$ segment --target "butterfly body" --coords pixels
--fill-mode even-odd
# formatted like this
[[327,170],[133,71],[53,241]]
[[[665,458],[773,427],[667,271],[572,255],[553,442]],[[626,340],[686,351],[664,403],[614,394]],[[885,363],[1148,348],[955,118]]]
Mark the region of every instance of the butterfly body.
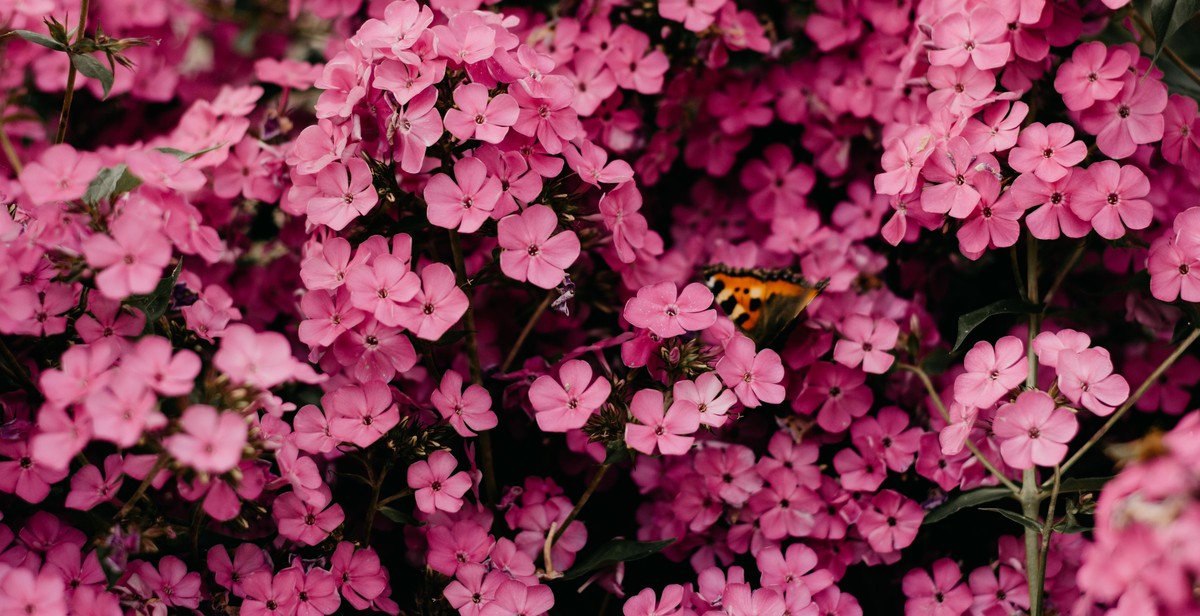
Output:
[[821,281],[813,285],[809,284],[796,271],[785,269],[742,269],[719,265],[704,268],[703,273],[707,285],[713,292],[718,305],[740,330],[760,345],[768,344],[792,324],[813,299],[824,289],[829,281]]

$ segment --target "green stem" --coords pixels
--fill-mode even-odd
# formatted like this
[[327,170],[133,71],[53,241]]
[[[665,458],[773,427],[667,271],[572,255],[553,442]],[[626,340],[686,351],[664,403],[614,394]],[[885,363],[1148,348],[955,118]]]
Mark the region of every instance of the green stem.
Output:
[[[1026,572],[1030,604],[1029,616],[1042,616],[1040,602],[1042,581],[1041,568],[1041,551],[1039,541],[1039,533],[1027,527],[1025,533]],[[1038,489],[1035,468],[1023,470],[1023,478],[1020,496],[1023,514],[1026,518],[1037,520],[1039,516],[1039,506]]]
[[[896,368],[914,373],[926,388],[928,394],[932,399],[940,415],[947,424],[952,423],[950,416],[936,389],[928,375],[918,366],[910,364],[898,363]],[[984,467],[1015,495],[1021,493],[1021,488],[997,469],[983,454],[973,442],[968,439],[964,444],[967,448]]]
[[1111,415],[1103,426],[1078,450],[1061,466],[1061,470],[1064,474],[1107,434],[1111,429],[1161,377],[1187,350],[1200,336],[1200,329],[1194,329],[1179,345],[1142,383],[1127,400]]
[[[1039,301],[1038,273],[1038,242],[1031,236],[1027,236],[1026,240],[1027,254],[1026,293],[1028,301],[1032,304],[1037,305]],[[1029,370],[1026,381],[1026,389],[1036,389],[1037,369],[1037,356],[1034,350],[1033,340],[1039,332],[1041,315],[1035,312],[1029,316],[1029,327],[1027,343],[1027,357]]]
[[503,374],[508,372],[516,358],[521,347],[530,334],[541,317],[552,302],[556,293],[552,289],[537,307],[530,317],[523,329],[520,333],[499,369],[499,373]]
[[0,149],[4,151],[5,156],[16,175],[20,175],[23,170],[23,166],[7,133],[3,123],[0,123]]
[[31,395],[40,399],[41,393],[37,386],[32,380],[26,368],[4,342],[0,337],[0,358],[19,385]]
[[376,478],[372,472],[372,494],[370,504],[368,508],[365,527],[364,538],[364,544],[369,545],[373,528],[375,518],[381,505],[380,496],[383,482],[387,474],[385,467]]
[[552,548],[566,530],[577,517],[597,488],[609,469],[611,463],[604,463],[599,467],[585,491],[568,515],[550,538],[548,547]]
[[395,501],[404,498],[413,494],[413,490],[409,489],[404,489],[379,501],[378,506],[382,507]]
[[169,457],[167,453],[163,452],[159,456],[153,466],[139,485],[134,493],[118,512],[114,518],[118,521],[122,521],[132,510],[138,500],[142,497],[153,482],[158,473],[168,465]]
[[1043,303],[1048,306],[1068,275],[1074,268],[1082,257],[1085,251],[1087,244],[1086,239],[1079,242],[1062,269],[1058,273],[1042,299]]
[[1053,485],[1048,508],[1041,535],[1041,550],[1039,562],[1039,576],[1038,580],[1039,598],[1039,606],[1044,598],[1044,583],[1051,536],[1053,531],[1057,501],[1061,484],[1061,469],[1055,466],[1053,478]]
[[[451,228],[449,235],[452,254],[458,284],[468,298],[468,305],[463,319],[466,330],[466,341],[471,378],[474,384],[483,386],[481,365],[479,354],[475,316],[472,304],[473,291],[466,274],[465,262],[459,232]],[[489,431],[481,431],[478,435],[482,460],[481,469],[483,473],[484,495],[486,503],[495,503],[498,495],[492,443]]]
[[[65,141],[69,117],[74,95],[77,70],[71,56],[74,52],[69,50],[68,55],[69,65],[67,83],[54,144],[60,144]],[[79,22],[74,42],[76,44],[83,40],[86,29],[90,0],[81,0]]]

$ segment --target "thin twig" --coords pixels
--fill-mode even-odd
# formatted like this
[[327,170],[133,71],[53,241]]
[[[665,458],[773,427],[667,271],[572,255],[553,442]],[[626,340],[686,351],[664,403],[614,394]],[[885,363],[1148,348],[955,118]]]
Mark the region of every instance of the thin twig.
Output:
[[16,175],[20,175],[23,170],[22,164],[10,139],[7,134],[5,124],[0,123],[0,149],[4,151],[5,156]]
[[1165,41],[1160,45],[1154,33],[1153,29],[1136,10],[1130,10],[1128,14],[1138,26],[1144,36],[1154,43],[1157,49],[1161,48],[1162,53],[1168,57],[1179,69],[1195,83],[1200,84],[1200,74],[1197,74],[1175,51],[1165,44]]
[[600,466],[583,494],[558,529],[549,535],[548,545],[552,548],[566,530],[577,517],[598,487],[611,465],[610,463],[605,463]]
[[520,349],[540,318],[553,301],[555,295],[555,291],[551,290],[533,312],[523,329],[520,333],[499,369],[500,374],[507,373],[517,356]]
[[131,497],[118,512],[114,518],[118,521],[123,520],[133,508],[138,500],[143,496],[161,470],[166,467],[169,457],[167,453],[163,452],[159,456],[155,463]]
[[[74,63],[71,59],[72,50],[68,55],[69,66],[67,82],[57,132],[54,143],[59,144],[65,142],[69,117],[74,95],[77,70]],[[90,0],[81,0],[79,20],[74,43],[78,43],[84,38],[87,22]]]
[[[1187,350],[1200,336],[1200,329],[1194,329],[1179,345],[1143,382],[1127,400],[1124,404],[1115,411],[1101,428],[1078,450],[1061,466],[1061,470],[1064,474],[1107,434],[1108,432],[1159,379]],[[1048,486],[1044,483],[1043,488]]]
[[1086,238],[1079,242],[1062,269],[1058,273],[1048,289],[1042,300],[1043,304],[1048,306],[1055,295],[1069,274],[1082,257],[1085,251],[1087,244]]

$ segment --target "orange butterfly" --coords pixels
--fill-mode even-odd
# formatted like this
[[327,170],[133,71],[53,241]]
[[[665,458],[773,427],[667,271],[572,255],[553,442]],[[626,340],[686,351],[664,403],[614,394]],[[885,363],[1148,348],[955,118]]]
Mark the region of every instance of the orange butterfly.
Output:
[[789,327],[812,301],[829,284],[827,279],[811,285],[793,270],[764,269],[741,269],[720,265],[712,265],[704,268],[703,273],[707,285],[714,293],[716,302],[737,327],[760,346],[768,345]]

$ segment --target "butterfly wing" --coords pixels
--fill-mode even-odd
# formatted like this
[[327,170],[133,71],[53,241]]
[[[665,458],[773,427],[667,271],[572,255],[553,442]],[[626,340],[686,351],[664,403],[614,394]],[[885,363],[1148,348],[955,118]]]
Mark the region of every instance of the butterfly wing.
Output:
[[825,286],[824,281],[814,286],[808,284],[800,277],[789,270],[735,269],[722,266],[712,266],[704,271],[707,284],[714,293],[716,302],[739,329],[761,346],[768,344],[790,325]]

